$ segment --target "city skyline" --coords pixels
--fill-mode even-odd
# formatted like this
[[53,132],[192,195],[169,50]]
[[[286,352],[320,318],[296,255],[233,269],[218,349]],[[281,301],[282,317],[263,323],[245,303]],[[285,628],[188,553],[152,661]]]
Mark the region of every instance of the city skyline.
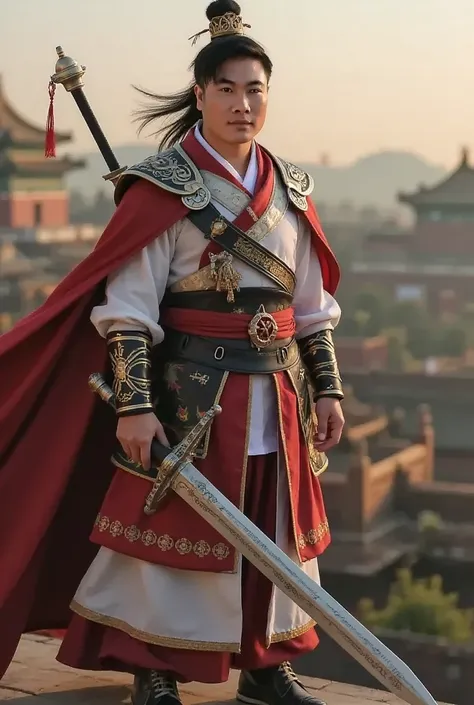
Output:
[[[448,168],[457,163],[460,145],[473,145],[474,99],[470,66],[471,38],[474,31],[474,7],[469,0],[413,0],[407,8],[395,0],[333,0],[323,5],[312,0],[300,0],[297,15],[286,0],[248,0],[242,3],[244,19],[252,25],[249,33],[264,44],[275,63],[268,123],[260,139],[275,151],[297,160],[317,161],[326,153],[335,165],[345,165],[364,155],[386,149],[411,151]],[[40,125],[45,122],[48,105],[47,84],[56,60],[55,46],[61,43],[66,53],[87,66],[85,92],[112,145],[137,143],[136,128],[130,117],[142,100],[131,84],[166,93],[183,87],[191,78],[186,69],[198,49],[207,41],[205,35],[194,48],[187,38],[207,25],[203,16],[207,1],[180,0],[182,11],[176,16],[172,6],[161,5],[155,0],[142,0],[137,4],[120,6],[110,0],[83,0],[77,18],[73,8],[59,7],[54,0],[22,0],[21,4],[4,2],[0,32],[0,71],[7,94],[20,113]],[[74,132],[73,152],[94,151],[94,144],[72,99],[61,88],[56,92],[55,109],[57,130]],[[143,140],[154,149],[154,140]]]

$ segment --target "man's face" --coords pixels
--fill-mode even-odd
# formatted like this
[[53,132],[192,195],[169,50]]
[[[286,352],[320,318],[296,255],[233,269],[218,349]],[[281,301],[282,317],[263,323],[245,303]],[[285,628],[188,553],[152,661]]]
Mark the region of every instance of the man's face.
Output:
[[266,116],[268,97],[268,81],[262,65],[259,61],[250,58],[231,59],[222,65],[215,80],[202,89],[196,85],[197,108],[202,112],[203,122],[206,132],[228,144],[244,144],[250,142],[260,132],[264,125]]

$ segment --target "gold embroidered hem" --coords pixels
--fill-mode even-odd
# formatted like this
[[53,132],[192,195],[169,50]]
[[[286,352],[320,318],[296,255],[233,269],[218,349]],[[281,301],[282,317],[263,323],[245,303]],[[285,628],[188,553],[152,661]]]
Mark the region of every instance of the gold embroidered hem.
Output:
[[282,632],[272,634],[268,642],[267,641],[268,646],[274,643],[279,643],[284,641],[288,641],[299,637],[309,631],[317,625],[316,621],[311,620],[305,624],[295,628]]
[[70,603],[70,609],[81,617],[98,624],[115,628],[140,641],[151,644],[156,646],[197,651],[210,651],[234,653],[240,653],[240,643],[207,642],[155,635],[138,629],[124,621],[116,618],[101,614],[84,607],[75,600]]
[[324,520],[317,528],[311,530],[306,534],[300,534],[298,538],[298,543],[301,549],[303,549],[308,546],[314,546],[330,533],[329,528],[328,520]]

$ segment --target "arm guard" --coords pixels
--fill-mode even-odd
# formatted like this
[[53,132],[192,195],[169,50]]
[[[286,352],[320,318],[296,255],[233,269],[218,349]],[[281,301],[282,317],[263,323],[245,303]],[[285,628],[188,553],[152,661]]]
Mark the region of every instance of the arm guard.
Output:
[[298,341],[300,348],[302,359],[307,369],[309,377],[315,392],[315,401],[322,397],[330,397],[342,400],[344,396],[342,388],[342,382],[337,363],[332,335],[332,330],[328,329],[303,338]]
[[154,410],[151,391],[151,350],[152,344],[151,337],[148,333],[141,331],[112,331],[107,336],[107,345],[114,377],[113,390],[115,394],[117,414],[119,417],[136,415],[150,412]]

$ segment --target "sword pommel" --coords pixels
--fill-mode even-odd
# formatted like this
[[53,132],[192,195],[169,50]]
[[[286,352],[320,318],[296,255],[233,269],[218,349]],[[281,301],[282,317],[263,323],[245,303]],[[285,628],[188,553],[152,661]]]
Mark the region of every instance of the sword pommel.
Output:
[[90,375],[88,382],[89,388],[95,393],[104,401],[109,405],[113,407],[115,406],[114,399],[114,394],[112,390],[106,383],[102,376],[97,373],[93,373],[95,374]]
[[63,85],[66,91],[70,92],[75,90],[84,86],[83,76],[87,68],[68,56],[66,56],[61,46],[57,46],[56,50],[58,57],[55,68],[55,72],[51,77],[51,79],[54,83]]

